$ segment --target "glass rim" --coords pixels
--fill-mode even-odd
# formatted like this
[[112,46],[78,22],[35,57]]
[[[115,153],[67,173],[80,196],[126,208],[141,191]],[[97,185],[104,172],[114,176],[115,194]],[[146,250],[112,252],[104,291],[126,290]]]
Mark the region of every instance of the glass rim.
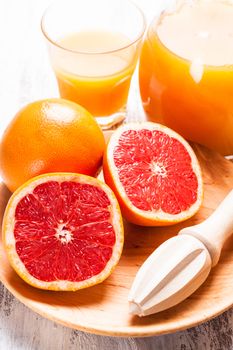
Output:
[[42,16],[40,24],[41,26],[41,30],[45,38],[52,44],[58,48],[67,52],[70,52],[75,54],[88,55],[101,55],[108,54],[120,51],[128,48],[136,43],[141,40],[145,32],[147,24],[146,18],[144,13],[138,5],[133,2],[135,1],[130,0],[126,0],[137,9],[141,16],[142,20],[142,30],[141,30],[139,35],[128,44],[120,47],[116,49],[106,51],[94,52],[80,51],[72,49],[66,48],[61,45],[56,41],[51,38],[50,37],[46,31],[44,26],[45,22],[45,18],[48,10],[57,3],[56,1],[52,2],[45,10]]

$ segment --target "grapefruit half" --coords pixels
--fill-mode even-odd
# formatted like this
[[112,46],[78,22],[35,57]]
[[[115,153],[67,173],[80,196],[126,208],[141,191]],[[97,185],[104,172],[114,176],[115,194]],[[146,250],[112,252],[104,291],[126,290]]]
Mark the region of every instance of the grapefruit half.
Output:
[[150,122],[144,122],[142,123],[132,123],[123,126],[113,133],[108,144],[104,159],[103,169],[105,181],[112,189],[115,193],[119,201],[123,214],[127,220],[135,224],[147,226],[170,225],[186,220],[195,214],[199,209],[201,205],[203,197],[203,185],[200,167],[196,156],[190,145],[178,134],[172,130],[162,125]]
[[91,286],[101,282],[108,277],[118,262],[121,255],[123,244],[123,225],[119,206],[114,194],[109,187],[97,179],[84,175],[69,173],[52,173],[39,176],[28,181],[15,192],[10,199],[5,212],[3,222],[3,241],[11,265],[21,278],[34,287],[49,290],[73,291]]

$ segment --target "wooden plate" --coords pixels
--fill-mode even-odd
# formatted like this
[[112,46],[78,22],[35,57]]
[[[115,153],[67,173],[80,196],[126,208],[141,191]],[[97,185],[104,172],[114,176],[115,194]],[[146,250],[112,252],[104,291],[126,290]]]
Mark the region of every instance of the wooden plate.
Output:
[[[194,326],[207,320],[221,313],[233,305],[233,239],[225,244],[219,263],[212,271],[208,279],[199,290],[181,304],[161,313],[141,318],[128,314],[127,296],[134,277],[141,264],[154,249],[165,240],[176,234],[182,227],[196,224],[208,216],[233,186],[233,164],[222,157],[201,147],[194,147],[200,161],[203,171],[205,187],[205,197],[203,206],[196,216],[182,224],[166,228],[145,228],[125,223],[126,234],[124,252],[119,264],[112,275],[103,283],[94,287],[76,292],[51,292],[39,290],[29,286],[19,278],[9,265],[1,243],[0,248],[1,261],[0,266],[0,280],[14,296],[26,305],[43,316],[69,327],[97,334],[116,336],[150,336],[173,332]],[[1,185],[0,207],[2,216],[9,194],[5,187]]]

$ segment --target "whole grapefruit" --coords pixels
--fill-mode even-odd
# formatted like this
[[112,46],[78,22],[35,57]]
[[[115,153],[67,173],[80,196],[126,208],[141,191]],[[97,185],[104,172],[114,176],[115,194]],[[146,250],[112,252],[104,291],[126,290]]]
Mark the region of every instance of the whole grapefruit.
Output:
[[0,173],[6,185],[11,191],[15,190],[26,181],[33,177],[44,173],[55,172],[71,172],[82,173],[88,175],[95,175],[101,163],[105,146],[105,141],[102,131],[92,115],[86,110],[75,103],[62,99],[47,99],[30,103],[19,111],[9,125],[2,138],[0,145]]

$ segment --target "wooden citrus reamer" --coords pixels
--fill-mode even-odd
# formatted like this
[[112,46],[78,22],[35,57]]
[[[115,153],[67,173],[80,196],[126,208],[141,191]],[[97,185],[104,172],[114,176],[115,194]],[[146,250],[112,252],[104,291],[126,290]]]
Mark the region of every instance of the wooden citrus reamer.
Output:
[[212,267],[218,263],[223,244],[233,232],[233,190],[230,192],[210,217],[200,224],[182,229],[178,235],[166,241],[155,250],[143,264],[139,270],[133,283],[129,296],[130,313],[143,316],[162,311],[179,303],[192,294],[207,278]]

